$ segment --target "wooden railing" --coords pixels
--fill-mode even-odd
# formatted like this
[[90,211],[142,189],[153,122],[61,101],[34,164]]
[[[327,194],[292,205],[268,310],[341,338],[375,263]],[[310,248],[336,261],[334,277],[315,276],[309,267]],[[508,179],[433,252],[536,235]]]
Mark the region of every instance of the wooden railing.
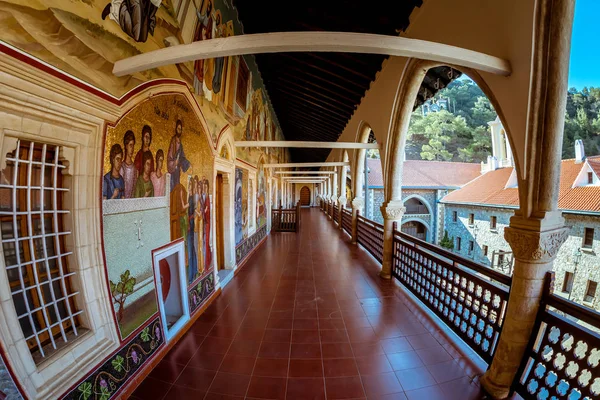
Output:
[[300,202],[298,202],[295,208],[285,209],[272,209],[272,231],[277,232],[298,232],[300,228],[301,222],[301,213]]
[[337,204],[334,203],[333,205],[333,209],[332,216],[334,223],[336,223],[337,224],[339,220],[338,221],[339,215],[339,210]]
[[350,236],[352,233],[352,212],[346,209],[342,209],[342,227]]
[[488,363],[490,363],[497,346],[508,302],[511,277],[500,273],[485,266],[459,256],[440,247],[423,241],[398,231],[394,231],[393,265],[392,274],[397,279],[443,321],[477,353]]
[[[543,297],[529,344],[513,386],[519,395],[525,399],[600,399],[600,313],[553,294],[554,282],[554,272],[548,272]],[[577,320],[588,325],[583,327]]]
[[380,224],[359,215],[357,223],[357,242],[361,245],[375,258],[380,262],[382,262],[383,256],[383,225]]

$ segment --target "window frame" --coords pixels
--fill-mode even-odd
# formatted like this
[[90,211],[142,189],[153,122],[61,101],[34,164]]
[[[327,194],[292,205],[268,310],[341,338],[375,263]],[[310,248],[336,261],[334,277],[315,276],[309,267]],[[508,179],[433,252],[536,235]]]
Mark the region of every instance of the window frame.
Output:
[[457,251],[461,251],[461,247],[462,241],[461,237],[456,237],[456,244],[455,246]]
[[475,219],[475,215],[474,213],[470,213],[468,219],[468,225],[470,226],[474,226]]
[[490,230],[494,230],[493,231],[497,230],[497,217],[495,216],[490,216]]
[[[584,293],[583,300],[584,303],[593,304],[596,298],[598,285],[598,282],[588,279],[586,286],[586,289]],[[588,294],[590,293],[590,289],[593,285],[593,295]],[[591,297],[591,300],[588,300],[589,297]]]
[[487,245],[482,245],[482,252],[484,257],[487,257],[488,256],[489,246]]
[[589,171],[587,173],[587,184],[589,185],[593,184],[593,176],[594,176],[593,172]]
[[[595,230],[594,228],[586,227],[584,227],[584,229],[582,241],[582,249],[592,249],[593,247]],[[590,232],[591,230],[591,243],[588,243],[588,232]]]
[[574,275],[573,273],[569,271],[565,271],[565,274],[563,278],[563,283],[561,288],[561,292],[569,294],[572,292],[574,280]]
[[458,220],[458,213],[457,211],[453,211],[452,218],[452,222],[457,222]]
[[472,256],[474,253],[475,246],[475,242],[473,240],[469,240],[468,254]]
[[[76,339],[58,349],[39,363],[35,361],[22,331],[12,299],[0,303],[0,320],[5,321],[0,327],[0,336],[14,372],[21,384],[26,395],[31,398],[59,398],[65,389],[75,384],[105,359],[106,355],[118,348],[120,341],[117,335],[117,330],[111,311],[113,306],[108,295],[101,255],[100,228],[95,215],[97,208],[90,205],[97,201],[90,196],[97,196],[98,177],[91,172],[98,168],[95,162],[98,150],[90,136],[100,137],[103,131],[102,124],[86,126],[90,131],[79,130],[84,116],[65,110],[61,115],[67,122],[49,118],[55,111],[48,114],[37,111],[38,104],[32,107],[26,102],[22,109],[27,111],[18,116],[22,122],[21,127],[39,127],[34,133],[10,127],[10,113],[6,119],[0,118],[0,164],[5,165],[6,153],[16,147],[17,140],[39,142],[62,147],[60,156],[68,162],[64,178],[71,194],[64,199],[64,207],[70,211],[71,217],[64,225],[71,233],[65,241],[65,249],[72,252],[69,272],[76,272],[70,283],[80,293],[76,303],[81,311],[81,327],[88,329]],[[10,293],[10,283],[6,272],[0,272],[0,293]],[[0,270],[6,271],[5,258],[0,256]],[[8,126],[3,123],[8,121]]]

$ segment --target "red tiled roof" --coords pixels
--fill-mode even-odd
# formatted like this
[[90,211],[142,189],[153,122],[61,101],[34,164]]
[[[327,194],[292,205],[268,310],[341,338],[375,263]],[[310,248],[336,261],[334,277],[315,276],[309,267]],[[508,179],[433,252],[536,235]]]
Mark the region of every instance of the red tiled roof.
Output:
[[[504,188],[514,168],[503,168],[485,174],[459,189],[450,193],[444,197],[443,202],[454,203],[472,203],[494,205],[519,206],[518,188]],[[561,161],[561,172],[558,207],[563,210],[592,211],[600,211],[600,186],[583,186],[571,188],[584,163],[576,164],[574,159]],[[600,156],[587,158],[588,162],[594,171],[600,172]]]
[[[472,163],[447,162],[435,161],[410,160],[405,160],[403,166],[403,172],[402,187],[452,187],[457,188],[462,186],[479,176],[481,168],[480,164]],[[380,159],[367,159],[367,164],[370,170],[368,179],[369,186],[384,186]]]

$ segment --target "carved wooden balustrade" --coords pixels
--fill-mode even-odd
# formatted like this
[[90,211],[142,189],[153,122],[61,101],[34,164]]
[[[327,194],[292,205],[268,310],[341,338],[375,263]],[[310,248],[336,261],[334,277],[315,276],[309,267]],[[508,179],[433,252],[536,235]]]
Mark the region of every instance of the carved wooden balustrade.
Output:
[[339,214],[339,210],[337,204],[334,203],[333,205],[332,212],[332,217],[335,224],[339,223],[338,222]]
[[272,209],[272,231],[277,232],[298,232],[300,228],[301,220],[301,215],[300,202],[298,202],[295,208],[285,209]]
[[361,245],[376,259],[380,262],[382,262],[383,256],[383,225],[377,223],[362,216],[358,215],[357,226],[357,242]]
[[588,308],[553,294],[554,282],[554,272],[548,272],[543,297],[528,348],[513,386],[519,395],[525,399],[600,399],[600,313]]
[[342,209],[342,226],[343,230],[345,230],[347,234],[351,235],[352,231],[352,212],[346,209]]
[[394,246],[392,275],[398,280],[445,323],[478,354],[489,364],[492,360],[498,341],[508,301],[511,277],[457,255],[440,247],[395,230],[394,235]]

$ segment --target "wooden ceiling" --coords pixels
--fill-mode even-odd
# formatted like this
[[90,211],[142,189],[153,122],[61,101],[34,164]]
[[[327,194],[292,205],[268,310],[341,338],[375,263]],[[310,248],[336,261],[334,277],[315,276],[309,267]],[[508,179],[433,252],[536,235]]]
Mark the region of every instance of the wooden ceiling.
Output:
[[[336,141],[381,67],[386,56],[348,53],[275,53],[256,55],[256,61],[286,140],[315,141]],[[414,8],[422,6],[422,0],[401,0],[373,3],[355,0],[330,0],[295,2],[277,0],[263,0],[257,3],[245,0],[233,0],[246,34],[257,33],[295,31],[339,31],[383,34],[396,36],[408,27],[410,16]],[[292,160],[296,162],[312,162],[325,161],[331,149],[291,149]]]

